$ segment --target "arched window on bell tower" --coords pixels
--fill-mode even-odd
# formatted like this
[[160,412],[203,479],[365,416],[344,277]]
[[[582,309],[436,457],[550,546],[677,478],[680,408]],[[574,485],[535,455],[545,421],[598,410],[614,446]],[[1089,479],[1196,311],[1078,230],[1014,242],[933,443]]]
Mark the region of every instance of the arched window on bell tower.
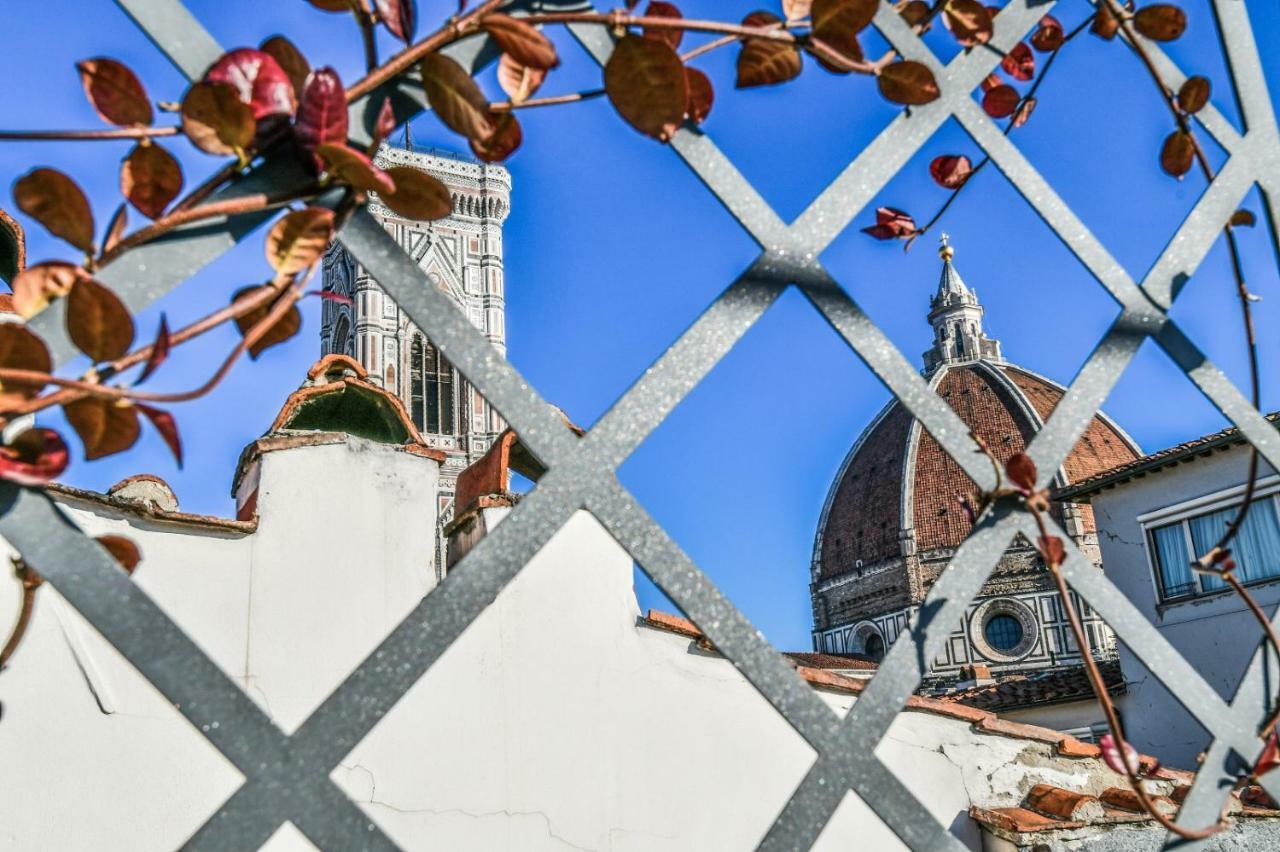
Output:
[[424,407],[423,358],[423,338],[419,335],[414,335],[411,343],[409,368],[410,380],[410,414],[415,425],[421,430],[424,425],[423,411]]
[[454,394],[453,369],[449,363],[430,342],[426,342],[424,362],[426,409],[426,431],[430,433],[452,435],[455,429]]
[[335,322],[330,351],[339,354],[348,354],[348,350],[350,331],[350,321],[345,313],[340,313]]

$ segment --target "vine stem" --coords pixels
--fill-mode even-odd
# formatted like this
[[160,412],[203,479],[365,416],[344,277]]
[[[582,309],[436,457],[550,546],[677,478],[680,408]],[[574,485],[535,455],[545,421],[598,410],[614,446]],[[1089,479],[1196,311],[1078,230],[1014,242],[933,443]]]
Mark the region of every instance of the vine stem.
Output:
[[15,561],[15,574],[22,584],[23,588],[20,612],[9,637],[0,653],[0,670],[4,669],[21,642],[29,626],[33,612],[36,592],[43,581],[36,573],[22,563]]
[[8,130],[0,131],[0,141],[96,140],[145,139],[179,135],[183,132],[179,126],[170,127],[135,127],[94,130],[73,130],[27,131]]

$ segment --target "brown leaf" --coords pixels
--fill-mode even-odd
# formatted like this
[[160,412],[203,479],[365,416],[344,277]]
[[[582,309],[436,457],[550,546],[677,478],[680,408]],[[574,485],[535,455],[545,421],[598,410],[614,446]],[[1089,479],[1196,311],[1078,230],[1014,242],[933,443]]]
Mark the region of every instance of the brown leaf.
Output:
[[152,219],[159,218],[169,204],[179,193],[183,185],[183,177],[178,161],[157,143],[139,143],[133,149],[123,164],[120,177],[122,194],[142,213]]
[[308,3],[314,7],[323,11],[335,13],[341,13],[350,12],[352,8],[352,0],[307,0]]
[[[679,29],[655,28],[646,27],[643,31],[644,37],[665,41],[674,50],[678,50],[684,35],[684,31]],[[675,5],[659,0],[653,0],[648,5],[644,13],[644,17],[654,17],[676,19],[682,19],[683,15]]]
[[1112,12],[1107,1],[1103,0],[1095,9],[1095,15],[1090,30],[1093,34],[1097,35],[1105,40],[1110,40],[1114,38],[1119,29],[1120,24],[1119,20]]
[[635,36],[626,36],[618,42],[604,69],[605,89],[610,101],[621,116],[639,132],[664,142],[670,139],[683,119],[687,100],[687,85],[683,65],[674,50],[666,42]]
[[1165,42],[1175,40],[1181,36],[1186,29],[1187,21],[1185,12],[1177,6],[1170,4],[1155,4],[1138,9],[1133,18],[1133,25],[1139,33],[1154,41]]
[[276,35],[267,39],[261,44],[260,49],[275,59],[288,77],[295,92],[302,92],[311,69],[308,61],[305,57],[291,41],[282,35]]
[[1005,471],[1008,478],[1024,495],[1035,491],[1038,475],[1037,467],[1034,462],[1027,454],[1020,452],[1011,456],[1005,463]]
[[16,277],[13,283],[14,306],[17,313],[25,319],[29,319],[44,310],[50,302],[66,296],[71,290],[76,281],[85,276],[84,270],[69,263],[53,261],[30,266]]
[[1010,85],[1001,85],[987,91],[983,96],[982,105],[985,112],[993,118],[1003,118],[1013,114],[1021,99],[1021,95]]
[[96,542],[109,552],[112,558],[122,566],[126,573],[131,575],[137,567],[142,557],[140,549],[133,541],[123,536],[115,535],[102,535],[94,538]]
[[1278,734],[1274,731],[1267,737],[1265,746],[1254,767],[1253,774],[1259,777],[1275,769],[1280,763],[1280,743],[1277,738]]
[[1211,89],[1209,80],[1202,76],[1193,76],[1186,79],[1179,89],[1177,96],[1178,105],[1186,114],[1194,114],[1200,111],[1208,102]]
[[997,73],[992,73],[985,77],[980,85],[981,91],[985,93],[998,86],[1005,85],[1003,80]]
[[[779,84],[795,78],[802,72],[802,61],[800,53],[794,43],[781,41],[757,39],[744,39],[736,66],[736,88],[743,88]],[[777,30],[781,20],[767,12],[753,12],[742,21],[743,25],[769,30]]]
[[62,172],[48,168],[37,168],[17,180],[12,193],[18,208],[41,224],[55,236],[64,240],[87,254],[92,253],[95,230],[94,220],[88,200],[77,184]]
[[259,122],[274,116],[292,116],[297,105],[297,96],[288,76],[278,62],[270,55],[263,51],[251,48],[240,48],[224,54],[205,74],[204,81],[230,84],[236,91],[241,101],[251,107],[255,121]]
[[1256,217],[1250,210],[1241,209],[1234,212],[1230,218],[1229,224],[1233,226],[1240,226],[1253,227],[1256,223]]
[[96,362],[116,360],[127,353],[135,337],[134,323],[126,306],[114,292],[99,282],[86,276],[79,279],[71,289],[67,299],[66,323],[69,337],[78,348]]
[[879,240],[905,238],[917,233],[917,227],[912,217],[902,210],[885,206],[876,209],[876,224],[861,230]]
[[128,217],[127,212],[128,204],[122,203],[117,208],[107,226],[104,238],[103,251],[111,252],[123,236],[127,226]]
[[429,105],[446,126],[469,139],[484,139],[494,132],[489,118],[488,101],[475,82],[457,62],[438,53],[432,53],[425,57],[420,65],[424,88]]
[[171,349],[171,339],[166,317],[162,312],[156,337],[151,347],[151,351],[142,370],[134,383],[135,386],[141,384],[154,373],[157,368],[167,359]]
[[59,475],[66,469],[69,459],[69,452],[60,435],[51,429],[43,428],[31,428],[14,437],[8,444],[0,447],[0,478],[24,485],[39,486]]
[[[251,359],[256,360],[263,351],[273,346],[286,341],[298,333],[301,326],[301,315],[295,304],[291,309],[273,324],[248,350]],[[256,325],[265,320],[277,300],[261,305],[236,319],[236,324],[242,335],[248,335]],[[261,290],[268,285],[256,285],[240,289],[231,296],[233,303],[248,295]]]
[[782,6],[787,21],[797,21],[809,16],[811,9],[812,0],[782,0]]
[[1012,119],[1012,124],[1013,128],[1020,128],[1029,120],[1037,105],[1038,101],[1034,96],[1030,96],[1023,99],[1017,108]]
[[[862,62],[864,57],[857,35],[871,23],[879,0],[814,0],[812,7],[812,36],[825,44],[850,62]],[[824,68],[835,73],[847,73],[849,69],[834,65],[819,53],[814,53],[815,57]]]
[[63,409],[67,420],[79,436],[84,446],[86,460],[90,461],[127,450],[137,441],[140,433],[140,426],[134,406],[128,401],[89,396],[64,404]]
[[935,100],[940,96],[939,88],[932,72],[924,65],[918,62],[907,60],[892,63],[882,69],[877,78],[880,94],[891,102],[911,106],[925,105]]
[[1045,561],[1047,566],[1056,567],[1065,564],[1066,552],[1062,539],[1057,536],[1042,536],[1037,539],[1038,549]]
[[291,212],[275,222],[268,234],[265,245],[267,262],[281,275],[293,275],[317,262],[323,254],[332,238],[334,227],[334,212],[326,208],[310,207]]
[[547,71],[522,66],[507,54],[501,54],[497,74],[499,85],[513,104],[519,104],[532,97],[545,79]]
[[421,170],[408,166],[395,166],[386,170],[395,183],[395,193],[380,196],[379,200],[394,212],[408,219],[422,221],[430,221],[444,218],[451,214],[453,209],[452,197],[448,189],[441,181]]
[[407,44],[411,43],[416,32],[417,16],[416,0],[376,0],[377,9],[379,17],[383,23],[392,34]]
[[[16,323],[2,323],[0,327],[0,368],[26,370],[49,374],[52,370],[52,359],[43,341],[23,325]],[[36,397],[43,386],[14,383],[0,386],[0,408]]]
[[150,125],[155,115],[144,88],[134,73],[126,66],[115,60],[100,57],[76,63],[85,93],[98,115],[106,122],[122,126],[141,125]]
[[481,20],[481,26],[493,39],[503,53],[509,55],[518,63],[525,66],[545,70],[554,68],[560,64],[554,47],[548,38],[531,25],[519,19],[504,14],[496,13],[484,16]]
[[906,23],[913,28],[918,25],[928,18],[931,10],[929,4],[923,0],[908,0],[908,2],[899,4],[899,13]]
[[988,42],[993,34],[992,16],[987,7],[975,0],[949,0],[944,8],[943,16],[945,25],[961,46],[971,47]]
[[[171,413],[154,407],[136,403],[136,407],[148,420],[158,432],[174,456],[178,469],[183,467],[183,452],[181,440],[174,417]],[[301,321],[300,315],[295,307],[291,313],[296,315],[299,326]],[[291,318],[287,315],[284,319]]]
[[218,155],[238,154],[250,146],[256,133],[252,109],[240,99],[236,90],[230,84],[202,82],[193,85],[188,91],[181,105],[182,130],[196,147],[208,153]]
[[1051,52],[1061,47],[1065,40],[1065,34],[1061,23],[1052,16],[1046,15],[1041,20],[1037,29],[1030,39],[1032,46],[1040,52]]
[[697,69],[686,66],[685,70],[688,95],[686,106],[686,116],[696,124],[701,124],[708,116],[714,102],[714,92],[712,84],[707,75]]
[[1170,134],[1163,143],[1160,155],[1160,163],[1163,170],[1172,176],[1180,178],[1190,170],[1194,162],[1195,148],[1191,135],[1181,130],[1177,130]]
[[1003,58],[1001,64],[1002,69],[1016,80],[1027,81],[1033,79],[1035,72],[1035,58],[1030,48],[1024,43],[1020,42],[1008,53]]
[[500,162],[505,160],[518,148],[522,141],[522,129],[513,112],[492,113],[490,119],[494,129],[490,136],[482,140],[470,140],[469,144],[474,154],[480,159],[487,162]]
[[394,193],[395,187],[394,181],[386,172],[374,165],[368,156],[343,144],[325,144],[316,148],[316,155],[324,164],[325,170],[337,181],[357,188],[382,194]]
[[318,146],[328,144],[345,145],[348,133],[348,111],[344,88],[336,71],[326,66],[311,72],[301,94],[294,127],[295,137],[303,151],[314,152]]
[[948,189],[957,189],[965,183],[973,172],[971,161],[965,155],[943,155],[932,160],[929,168],[930,174],[939,185]]

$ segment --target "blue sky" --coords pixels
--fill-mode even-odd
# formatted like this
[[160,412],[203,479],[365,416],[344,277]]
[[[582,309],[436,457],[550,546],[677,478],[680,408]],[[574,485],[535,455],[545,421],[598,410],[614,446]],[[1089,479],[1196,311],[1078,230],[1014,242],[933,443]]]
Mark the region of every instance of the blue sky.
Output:
[[[506,237],[509,355],[540,393],[588,427],[753,259],[758,248],[673,153],[629,130],[602,100],[522,113],[526,144],[509,163],[515,188]],[[800,295],[790,290],[620,470],[621,480],[775,644],[798,650],[809,645],[808,563],[818,514],[836,467],[888,393]],[[1173,181],[1159,172],[1155,155],[1171,123],[1135,60],[1120,45],[1082,36],[1066,49],[1040,92],[1040,108],[1015,141],[1115,257],[1139,280],[1203,190],[1203,180]],[[1074,376],[1118,309],[996,170],[977,176],[945,218],[960,272],[986,303],[988,333],[1001,339],[1008,358],[1066,384]],[[839,78],[810,65],[800,79],[783,87],[739,92],[732,88],[734,51],[722,50],[697,60],[716,86],[717,101],[704,129],[789,222],[896,113],[865,78]],[[318,352],[318,302],[307,300],[302,334],[254,363],[241,363],[213,396],[175,408],[189,458],[180,472],[153,433],[123,457],[73,465],[68,482],[99,490],[136,471],[151,471],[171,481],[188,511],[227,514],[231,476],[240,448],[263,432]],[[9,129],[100,127],[81,91],[73,63],[99,54],[120,59],[139,72],[154,99],[179,99],[184,82],[112,3],[57,0],[9,14],[0,52],[0,74],[9,84],[0,124]],[[931,341],[924,314],[940,268],[931,237],[908,252],[857,233],[872,217],[869,209],[821,257],[830,270],[913,362]],[[348,82],[360,75],[359,35],[348,18],[315,12],[304,1],[191,0],[190,7],[228,49],[284,32],[319,64],[332,64]],[[1105,407],[1148,451],[1220,428],[1225,421],[1158,349],[1147,343]],[[1173,313],[1194,340],[1243,388],[1246,370],[1226,253],[1219,243],[1193,278]],[[36,164],[72,173],[91,195],[100,228],[119,201],[116,172],[129,143],[0,143],[0,170],[7,184]],[[232,291],[267,276],[256,235],[139,318],[140,335],[152,334],[162,308],[176,326],[225,303]],[[1242,233],[1248,278],[1258,294],[1266,409],[1280,407],[1273,376],[1280,363],[1280,293],[1269,236],[1262,228]],[[928,179],[927,163],[941,153],[979,154],[962,130],[949,122],[876,199],[926,219],[947,194]],[[1212,79],[1215,104],[1238,124],[1208,5],[1186,3],[1191,28],[1168,52],[1186,69]],[[182,348],[151,382],[159,390],[198,384],[238,338],[226,329]],[[564,62],[543,90],[549,94],[599,86],[599,71],[564,32],[552,31]],[[1267,4],[1255,3],[1254,27],[1263,58],[1279,54],[1280,18]],[[680,3],[686,15],[738,20],[758,4],[702,0]],[[459,143],[428,114],[413,124],[414,142],[458,149]],[[193,184],[216,164],[184,144],[169,142]],[[32,261],[71,255],[36,226],[28,240]],[[340,518],[341,494],[316,495],[317,511]],[[1069,27],[1085,15],[1086,4],[1074,1],[1055,10]],[[427,24],[452,6],[424,2]],[[1280,62],[1264,68],[1273,89],[1280,86]],[[658,595],[642,585],[642,605],[661,605]],[[953,53],[944,34],[932,35],[935,50]],[[1245,205],[1261,213],[1255,190]],[[490,71],[481,80],[497,97]]]

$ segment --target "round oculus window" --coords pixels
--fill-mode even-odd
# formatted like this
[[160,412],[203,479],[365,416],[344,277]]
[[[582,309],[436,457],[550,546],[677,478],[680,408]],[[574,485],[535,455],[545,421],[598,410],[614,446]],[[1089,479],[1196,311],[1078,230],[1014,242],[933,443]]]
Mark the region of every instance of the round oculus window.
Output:
[[1002,613],[994,615],[985,622],[983,632],[988,644],[999,652],[1010,653],[1015,651],[1021,643],[1024,635],[1023,627],[1019,619],[1011,615]]

